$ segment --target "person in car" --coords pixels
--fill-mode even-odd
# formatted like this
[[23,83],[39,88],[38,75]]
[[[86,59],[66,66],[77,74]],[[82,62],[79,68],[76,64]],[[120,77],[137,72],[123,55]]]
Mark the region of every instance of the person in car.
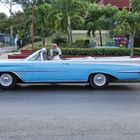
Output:
[[58,55],[61,56],[62,56],[62,51],[61,50],[55,42],[54,44],[53,42],[52,47],[49,52],[50,57],[53,58],[54,54],[53,53],[54,50],[57,50],[58,51]]
[[53,55],[52,60],[61,60],[59,53],[59,50],[55,49],[53,51]]

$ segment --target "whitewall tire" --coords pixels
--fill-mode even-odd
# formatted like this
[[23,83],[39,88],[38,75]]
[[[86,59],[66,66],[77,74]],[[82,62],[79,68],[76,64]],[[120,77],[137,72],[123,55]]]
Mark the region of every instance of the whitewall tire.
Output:
[[4,73],[0,74],[0,88],[5,89],[11,89],[15,87],[16,85],[16,77],[12,74],[7,73]]
[[100,73],[96,73],[98,74],[93,74],[91,75],[89,80],[90,84],[93,88],[100,89],[108,87],[108,85],[110,81],[110,77],[111,76]]

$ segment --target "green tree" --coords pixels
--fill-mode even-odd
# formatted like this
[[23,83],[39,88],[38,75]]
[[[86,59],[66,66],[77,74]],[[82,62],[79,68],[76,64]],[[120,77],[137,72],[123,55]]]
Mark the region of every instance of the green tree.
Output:
[[139,30],[140,28],[140,17],[138,13],[137,12],[133,12],[126,10],[128,9],[123,9],[123,10],[118,12],[114,17],[116,19],[114,31],[117,34],[121,34],[119,35],[125,34],[129,34],[131,39],[132,39],[132,43],[131,52],[130,56],[133,56],[134,54],[134,40],[137,30]]
[[29,36],[30,32],[30,24],[28,23],[30,18],[28,14],[26,14],[23,12],[18,12],[14,14],[11,19],[13,27],[14,34],[18,34],[20,38],[20,39],[24,39],[28,33]]
[[9,33],[10,30],[9,25],[9,19],[4,13],[0,13],[0,32],[3,33]]
[[105,5],[100,5],[93,3],[95,4],[90,4],[88,9],[88,13],[86,19],[85,18],[85,23],[87,27],[89,37],[90,35],[91,37],[91,32],[94,37],[95,35],[95,31],[97,30],[99,31],[100,39],[100,44],[102,47],[102,37],[101,30],[106,29],[111,29],[113,26],[113,16],[118,12],[118,8],[110,5],[104,6]]
[[50,28],[50,23],[49,18],[52,8],[51,10],[51,5],[49,4],[42,4],[44,5],[40,5],[35,8],[36,22],[36,28],[39,32],[42,37],[42,44],[44,48],[45,46],[45,32],[50,32],[48,31],[52,28]]
[[131,8],[130,6],[132,12],[138,12],[140,15],[140,1],[138,0],[130,0],[131,4]]
[[56,18],[57,21],[58,19],[58,23],[59,22],[57,26],[61,28],[61,30],[66,31],[68,35],[68,46],[71,47],[72,45],[72,23],[74,24],[75,20],[76,22],[78,18],[79,20],[80,18],[85,16],[86,8],[86,2],[81,0],[53,0],[53,6],[55,10],[54,15],[59,15]]
[[22,5],[23,8],[26,8],[30,6],[34,3],[36,5],[40,5],[46,3],[51,3],[51,0],[3,0],[3,2],[10,3],[16,3]]

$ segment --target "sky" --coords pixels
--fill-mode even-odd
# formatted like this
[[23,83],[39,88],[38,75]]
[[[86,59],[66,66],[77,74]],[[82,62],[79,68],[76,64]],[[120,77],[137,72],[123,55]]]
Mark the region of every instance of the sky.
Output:
[[[2,12],[5,13],[7,16],[10,16],[9,9],[8,8],[10,8],[10,6],[9,5],[4,6],[4,4],[1,3],[0,1],[0,12]],[[16,13],[17,11],[22,11],[22,9],[20,5],[14,5],[12,6],[12,11],[13,13]],[[8,6],[6,7],[6,6]],[[7,7],[9,7],[7,8]]]

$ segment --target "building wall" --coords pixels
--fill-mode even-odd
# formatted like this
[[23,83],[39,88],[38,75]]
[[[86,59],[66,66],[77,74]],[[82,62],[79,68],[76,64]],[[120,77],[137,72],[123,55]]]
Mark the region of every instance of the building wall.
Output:
[[130,4],[129,0],[100,0],[99,4],[100,3],[101,3],[105,5],[110,4],[116,6],[121,9],[125,7],[129,8]]

